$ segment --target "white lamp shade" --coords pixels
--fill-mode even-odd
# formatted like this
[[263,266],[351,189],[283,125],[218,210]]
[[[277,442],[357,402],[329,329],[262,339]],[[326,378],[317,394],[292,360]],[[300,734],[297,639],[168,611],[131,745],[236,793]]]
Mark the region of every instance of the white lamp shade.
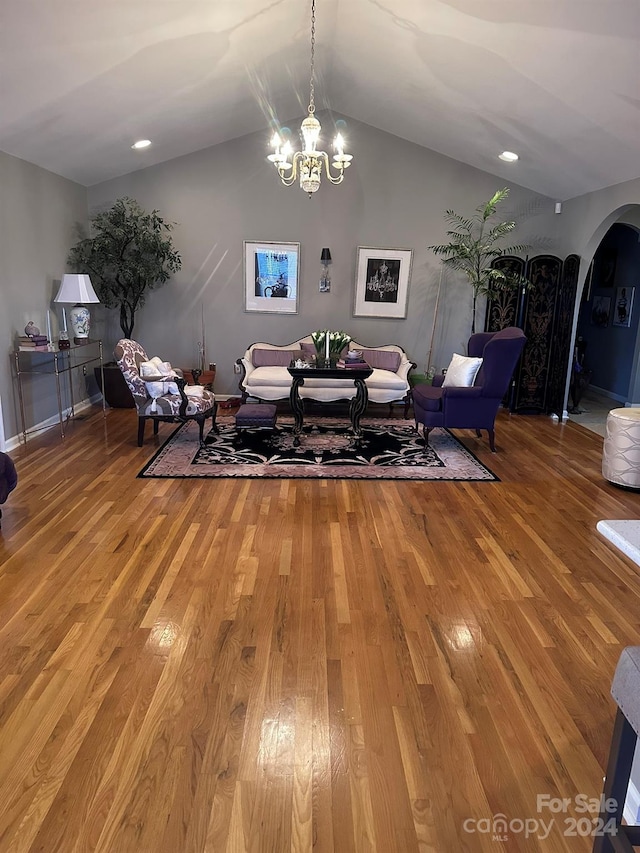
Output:
[[69,303],[73,304],[78,303],[84,304],[91,303],[99,303],[99,299],[94,290],[89,275],[79,274],[65,274],[62,279],[59,291],[55,298],[55,302]]

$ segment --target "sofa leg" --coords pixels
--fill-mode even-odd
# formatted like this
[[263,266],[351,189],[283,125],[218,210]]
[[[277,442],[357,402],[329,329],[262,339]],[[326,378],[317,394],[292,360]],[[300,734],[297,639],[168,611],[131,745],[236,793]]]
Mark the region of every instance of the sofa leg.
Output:
[[138,432],[137,443],[140,448],[143,444],[146,418],[140,416],[138,423]]
[[493,429],[489,429],[488,431],[490,450],[495,453],[496,452],[495,441],[495,432]]
[[429,433],[431,432],[432,428],[427,428],[425,425],[423,428],[423,434],[425,445],[425,447],[429,447],[428,442]]
[[477,437],[481,437],[481,430],[477,429],[476,428],[475,433]]

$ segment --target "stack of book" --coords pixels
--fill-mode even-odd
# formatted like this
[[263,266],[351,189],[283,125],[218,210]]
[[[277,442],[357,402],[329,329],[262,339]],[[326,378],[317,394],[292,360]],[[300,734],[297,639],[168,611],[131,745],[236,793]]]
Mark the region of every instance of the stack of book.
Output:
[[48,351],[49,341],[46,335],[35,335],[31,336],[23,335],[18,337],[18,347],[20,351]]
[[357,352],[357,354],[351,355],[347,355],[337,361],[337,367],[343,368],[360,369],[364,369],[369,366],[362,356],[362,352]]

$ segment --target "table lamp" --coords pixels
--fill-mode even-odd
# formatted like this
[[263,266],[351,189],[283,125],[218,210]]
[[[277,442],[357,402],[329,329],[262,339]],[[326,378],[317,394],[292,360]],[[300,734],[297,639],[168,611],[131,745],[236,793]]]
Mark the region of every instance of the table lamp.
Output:
[[90,323],[90,312],[84,303],[99,303],[99,299],[94,290],[89,275],[83,274],[65,274],[62,279],[60,287],[54,301],[62,303],[74,303],[69,313],[71,326],[73,330],[75,343],[86,343],[89,337]]

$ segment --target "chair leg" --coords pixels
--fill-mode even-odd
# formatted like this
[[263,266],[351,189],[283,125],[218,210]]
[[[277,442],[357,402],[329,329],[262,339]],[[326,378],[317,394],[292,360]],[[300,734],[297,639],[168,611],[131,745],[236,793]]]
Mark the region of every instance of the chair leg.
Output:
[[615,721],[607,767],[603,794],[601,802],[615,801],[616,805],[615,812],[601,811],[600,816],[606,828],[608,821],[613,820],[618,831],[618,836],[608,831],[594,839],[593,853],[614,853],[614,851],[631,849],[628,840],[624,838],[625,831],[621,826],[622,817],[637,738],[636,734],[620,708],[618,708]]
[[423,426],[423,434],[425,445],[425,447],[428,447],[428,438],[429,434],[433,428],[428,428],[425,426]]
[[411,392],[408,392],[404,399],[404,420],[408,419],[409,415],[409,411],[412,400]]
[[143,417],[139,417],[138,426],[138,439],[137,443],[140,448],[143,444],[146,419]]
[[481,430],[477,429],[476,428],[475,433],[477,437],[481,437]]
[[495,453],[496,452],[495,441],[495,432],[492,428],[488,430],[489,442],[491,451]]
[[197,416],[196,418],[199,428],[199,443],[200,447],[204,447],[204,432],[205,418],[202,416]]
[[158,435],[159,427],[159,420],[154,418],[153,421],[153,433],[154,435]]
[[215,401],[212,416],[212,428],[216,434],[219,434],[219,428],[216,421],[218,408],[218,403]]

